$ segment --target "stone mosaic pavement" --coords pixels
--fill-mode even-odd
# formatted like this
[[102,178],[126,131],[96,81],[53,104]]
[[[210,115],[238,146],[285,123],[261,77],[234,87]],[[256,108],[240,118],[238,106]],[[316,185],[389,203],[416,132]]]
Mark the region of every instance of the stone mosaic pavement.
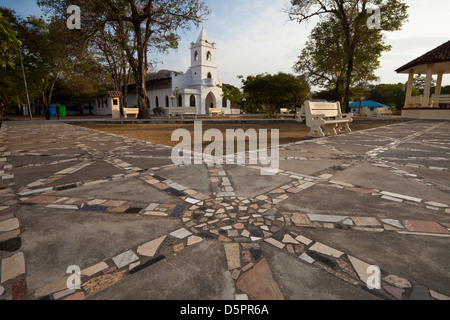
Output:
[[[0,130],[0,300],[69,299],[235,300],[386,299],[407,300],[450,299],[450,123],[436,121],[412,121],[338,136],[308,140],[283,146],[280,151],[280,172],[274,176],[261,176],[259,166],[206,164],[175,167],[170,160],[171,148],[56,122],[4,122]],[[380,289],[367,289],[368,269],[372,264],[382,272]],[[73,280],[69,266],[77,266],[81,269],[80,289],[67,289],[67,282]]]

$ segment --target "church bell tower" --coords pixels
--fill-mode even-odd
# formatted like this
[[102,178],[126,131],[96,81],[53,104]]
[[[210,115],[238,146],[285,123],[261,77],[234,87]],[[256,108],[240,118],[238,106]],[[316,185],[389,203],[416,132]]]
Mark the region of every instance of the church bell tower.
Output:
[[203,24],[201,32],[196,42],[191,42],[191,62],[192,84],[197,85],[216,86],[219,82],[217,69],[216,62],[216,43],[210,42],[207,35]]

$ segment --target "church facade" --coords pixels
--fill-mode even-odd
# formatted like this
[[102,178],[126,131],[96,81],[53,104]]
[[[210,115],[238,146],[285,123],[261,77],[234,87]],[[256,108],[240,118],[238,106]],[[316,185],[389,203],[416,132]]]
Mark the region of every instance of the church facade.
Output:
[[[196,42],[192,42],[190,47],[191,61],[191,66],[185,73],[168,70],[163,70],[148,75],[146,85],[150,115],[153,114],[153,108],[160,107],[167,116],[169,107],[197,107],[197,115],[209,115],[209,108],[222,108],[228,115],[231,111],[231,106],[230,102],[223,98],[223,94],[222,89],[217,86],[222,86],[222,80],[218,78],[218,70],[216,62],[216,43],[210,42],[204,28],[202,28],[201,32]],[[130,85],[127,97],[127,106],[132,107],[137,105],[137,95],[135,85]]]

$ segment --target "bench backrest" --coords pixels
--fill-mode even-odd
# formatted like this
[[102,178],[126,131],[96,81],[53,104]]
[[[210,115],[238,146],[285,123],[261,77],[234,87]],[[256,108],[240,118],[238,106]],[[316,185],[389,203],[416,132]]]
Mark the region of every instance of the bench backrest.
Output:
[[431,98],[432,101],[437,102],[445,102],[450,101],[450,94],[441,94],[439,95],[433,94]]
[[340,103],[338,102],[333,103],[317,102],[306,101],[304,111],[305,111],[305,115],[307,119],[313,116],[322,115],[326,117],[336,117],[341,115]]
[[222,108],[209,108],[209,112],[222,112]]

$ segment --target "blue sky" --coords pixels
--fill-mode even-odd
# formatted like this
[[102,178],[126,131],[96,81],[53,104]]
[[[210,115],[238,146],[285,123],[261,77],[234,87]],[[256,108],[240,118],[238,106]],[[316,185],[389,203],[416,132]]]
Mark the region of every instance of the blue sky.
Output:
[[[210,9],[211,14],[205,23],[205,28],[210,40],[217,43],[217,62],[219,69],[219,77],[225,82],[240,87],[241,84],[236,75],[254,75],[265,72],[276,73],[280,71],[292,73],[292,68],[306,41],[311,30],[314,26],[316,21],[300,25],[295,22],[289,22],[287,15],[282,10],[289,5],[289,0],[205,0]],[[449,40],[448,17],[450,10],[450,0],[405,0],[409,7],[409,20],[400,31],[386,33],[386,42],[392,46],[392,51],[383,54],[380,60],[382,67],[375,72],[380,78],[380,83],[395,83],[407,81],[406,75],[396,74],[395,69]],[[172,50],[169,55],[157,56],[159,62],[156,69],[167,69],[179,71],[187,71],[190,63],[190,43],[197,39],[200,29],[194,29],[181,33],[182,39],[178,50]],[[24,17],[31,14],[40,15],[40,10],[37,6],[35,0],[1,0],[0,5],[13,9]],[[450,75],[444,76],[444,85],[450,85]]]

